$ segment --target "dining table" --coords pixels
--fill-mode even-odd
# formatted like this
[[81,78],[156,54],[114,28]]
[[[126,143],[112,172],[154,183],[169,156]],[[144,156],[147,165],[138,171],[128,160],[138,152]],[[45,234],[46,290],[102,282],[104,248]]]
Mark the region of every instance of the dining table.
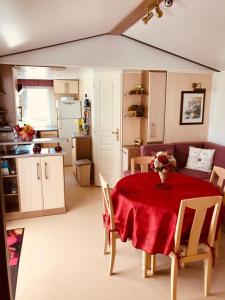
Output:
[[[222,195],[218,188],[209,182],[195,177],[188,176],[174,172],[170,172],[164,185],[160,184],[160,178],[158,172],[147,172],[145,173],[139,173],[127,176],[118,181],[111,193],[112,200],[114,211],[116,229],[120,237],[121,241],[125,242],[130,239],[134,247],[145,251],[150,254],[155,254],[159,253],[167,255],[173,250],[174,242],[174,237],[180,204],[183,199]],[[193,220],[194,214],[193,210],[187,209],[185,212],[185,220],[183,224],[182,233],[183,239],[188,238]],[[206,220],[203,227],[202,236],[206,236],[211,220],[212,210],[208,209],[206,216]]]

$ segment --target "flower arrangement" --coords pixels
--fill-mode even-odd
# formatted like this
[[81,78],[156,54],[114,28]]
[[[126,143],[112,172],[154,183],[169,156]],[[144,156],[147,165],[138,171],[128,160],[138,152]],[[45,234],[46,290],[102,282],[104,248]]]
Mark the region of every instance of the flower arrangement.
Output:
[[150,163],[150,167],[157,172],[165,172],[163,173],[170,171],[176,167],[176,160],[173,155],[168,152],[164,151],[157,152],[155,156]]
[[31,125],[27,124],[22,125],[24,126],[17,125],[15,126],[15,130],[16,134],[21,140],[26,141],[31,141],[33,138],[35,134],[36,133],[34,129]]
[[79,133],[82,133],[83,131],[83,126],[84,122],[83,118],[80,118],[76,120],[76,125],[77,123]]

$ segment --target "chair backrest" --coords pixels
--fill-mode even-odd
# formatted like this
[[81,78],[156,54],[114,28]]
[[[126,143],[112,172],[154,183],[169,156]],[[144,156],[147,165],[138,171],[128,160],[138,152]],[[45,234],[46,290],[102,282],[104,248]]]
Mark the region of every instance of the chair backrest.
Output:
[[137,157],[131,158],[131,174],[135,174],[135,166],[138,165],[140,166],[141,170],[141,172],[148,172],[148,167],[151,161],[154,157],[152,156],[141,156]]
[[222,200],[222,196],[209,196],[211,197],[206,197],[187,199],[181,201],[177,222],[175,234],[175,244],[174,253],[178,253],[180,249],[181,237],[183,223],[185,216],[185,208],[190,208],[196,211],[195,212],[188,243],[186,256],[196,255],[198,252],[199,243],[202,229],[204,222],[206,214],[208,208],[214,207],[207,239],[208,246],[213,247],[214,245],[216,229]]
[[115,230],[115,226],[114,211],[111,197],[110,193],[110,189],[108,184],[101,174],[100,172],[99,174],[100,179],[102,194],[103,200],[103,204],[104,212],[108,212],[107,213],[110,218],[110,228],[111,230]]
[[210,181],[213,184],[219,187],[223,196],[223,199],[225,205],[225,169],[221,167],[215,166],[214,166],[211,174]]

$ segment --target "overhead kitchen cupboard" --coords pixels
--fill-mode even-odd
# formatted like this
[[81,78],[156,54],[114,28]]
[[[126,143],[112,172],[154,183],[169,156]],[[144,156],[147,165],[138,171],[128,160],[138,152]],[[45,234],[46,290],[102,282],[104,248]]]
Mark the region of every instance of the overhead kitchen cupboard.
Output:
[[57,94],[61,94],[74,95],[79,94],[79,81],[77,80],[54,80],[53,83],[54,88],[54,92]]
[[43,212],[43,213],[47,210],[54,210],[61,209],[65,210],[64,187],[63,156],[44,156],[42,157],[26,157],[17,159],[18,174],[19,178],[20,200],[20,210],[23,214],[23,212]]

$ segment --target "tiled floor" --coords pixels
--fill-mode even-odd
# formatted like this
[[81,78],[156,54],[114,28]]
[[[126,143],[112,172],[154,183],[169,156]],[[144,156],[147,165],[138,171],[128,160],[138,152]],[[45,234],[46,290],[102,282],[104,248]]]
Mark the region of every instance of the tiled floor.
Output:
[[[161,255],[157,255],[157,272],[154,278],[143,279],[141,272],[141,252],[133,248],[130,243],[124,243],[118,242],[118,247],[115,265],[115,275],[110,277],[107,275],[108,269],[108,256],[103,256],[103,238],[101,210],[102,206],[100,189],[95,187],[82,188],[77,185],[73,176],[71,168],[66,168],[66,197],[68,213],[61,215],[14,221],[8,223],[8,228],[25,227],[25,232],[20,264],[17,289],[16,300],[120,300],[170,300],[170,258]],[[179,272],[178,287],[178,300],[200,300],[206,299],[203,294],[203,269],[201,263],[191,265]],[[225,253],[223,252],[221,258],[217,260],[212,277],[211,300],[225,300]],[[225,249],[225,238],[223,234],[223,249]]]

